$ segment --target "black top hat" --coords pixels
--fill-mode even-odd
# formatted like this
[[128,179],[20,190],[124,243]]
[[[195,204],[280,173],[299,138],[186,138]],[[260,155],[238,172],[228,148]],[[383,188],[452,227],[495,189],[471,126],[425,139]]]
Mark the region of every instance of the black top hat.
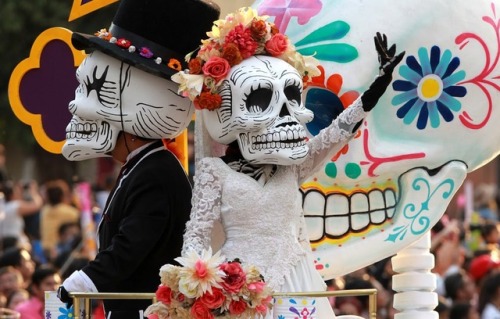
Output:
[[169,79],[172,74],[186,68],[185,55],[198,48],[202,39],[206,38],[206,32],[210,31],[214,21],[218,19],[220,14],[220,9],[218,5],[208,0],[121,0],[116,14],[108,32],[102,30],[94,35],[73,32],[72,42],[76,49],[89,51],[98,50],[102,52],[150,73]]

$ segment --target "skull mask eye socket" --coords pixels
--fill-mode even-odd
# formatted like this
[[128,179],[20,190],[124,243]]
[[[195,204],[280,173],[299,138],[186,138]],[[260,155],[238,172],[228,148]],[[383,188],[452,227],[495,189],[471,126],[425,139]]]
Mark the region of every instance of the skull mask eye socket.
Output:
[[301,101],[301,89],[299,86],[295,85],[289,85],[291,86],[287,86],[284,90],[285,95],[289,101],[293,101],[300,105]]
[[273,91],[269,88],[262,88],[260,86],[256,89],[252,90],[246,97],[245,103],[247,110],[251,113],[259,113],[265,111],[270,105],[271,100],[273,95]]

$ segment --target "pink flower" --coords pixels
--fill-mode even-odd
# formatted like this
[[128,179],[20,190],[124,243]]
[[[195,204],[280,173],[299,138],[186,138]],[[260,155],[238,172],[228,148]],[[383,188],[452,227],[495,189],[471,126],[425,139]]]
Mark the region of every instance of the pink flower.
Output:
[[150,319],[159,319],[158,315],[154,314],[149,315],[147,318]]
[[212,293],[208,292],[207,292],[199,299],[204,305],[210,309],[216,309],[222,306],[226,299],[221,289],[213,287],[212,289]]
[[229,311],[231,315],[239,315],[243,313],[246,310],[247,306],[246,302],[242,300],[232,300],[229,306]]
[[262,292],[265,286],[265,283],[263,282],[253,282],[248,284],[248,290],[252,292],[258,293]]
[[225,40],[226,43],[235,43],[238,47],[242,55],[243,59],[249,58],[250,56],[254,55],[256,50],[259,44],[253,39],[252,34],[250,28],[246,28],[241,24],[239,24],[226,35]]
[[288,47],[288,41],[286,36],[280,33],[278,33],[274,35],[265,44],[266,51],[272,55],[273,56],[279,56],[285,52]]
[[194,319],[213,319],[214,317],[212,313],[210,311],[201,301],[197,300],[198,301],[195,301],[190,310],[190,314],[192,315]]
[[230,66],[227,60],[220,57],[213,56],[215,57],[212,57],[203,65],[202,70],[205,75],[213,78],[218,82],[226,77],[230,69]]
[[246,275],[239,262],[229,262],[227,263],[221,264],[220,269],[224,271],[227,275],[222,279],[224,280],[221,284],[226,291],[232,293],[236,293],[242,288],[246,281]]
[[157,300],[162,302],[166,304],[170,304],[171,302],[172,295],[172,291],[170,287],[164,285],[160,285],[157,290],[156,292],[156,296]]
[[201,260],[197,260],[195,264],[195,271],[198,278],[202,278],[201,279],[206,277],[208,273],[206,264]]

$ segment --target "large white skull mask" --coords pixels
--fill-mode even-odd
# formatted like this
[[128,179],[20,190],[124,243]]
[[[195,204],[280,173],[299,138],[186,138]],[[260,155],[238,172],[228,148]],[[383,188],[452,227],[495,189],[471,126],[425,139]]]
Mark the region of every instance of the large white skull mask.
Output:
[[62,154],[69,160],[79,160],[107,156],[115,147],[119,132],[123,131],[140,137],[152,139],[173,138],[180,134],[187,126],[191,120],[193,110],[190,100],[177,94],[178,85],[168,80],[148,73],[98,51],[94,51],[87,56],[77,70],[76,75],[79,85],[75,92],[75,99],[69,103],[69,111],[74,115],[66,129],[66,141],[63,147]]
[[204,110],[204,123],[212,139],[222,144],[228,144],[237,140],[241,151],[244,158],[254,163],[288,165],[302,162],[309,150],[305,143],[306,133],[304,125],[312,120],[313,116],[312,112],[304,107],[302,100],[303,83],[302,78],[294,67],[280,59],[267,56],[253,56],[241,62],[230,70],[219,90],[222,100],[222,104],[220,108],[214,111]]
[[500,75],[499,1],[481,0],[476,1],[418,0],[328,1],[308,0],[278,4],[274,1],[260,0],[254,5],[260,14],[281,15],[274,17],[281,31],[287,34],[302,54],[315,54],[324,68],[323,77],[317,78],[305,93],[305,106],[314,110],[315,118],[308,126],[308,131],[314,134],[327,124],[345,107],[367,88],[377,70],[377,59],[372,39],[376,30],[388,35],[389,45],[396,42],[398,51],[406,51],[405,57],[393,74],[394,81],[360,127],[356,137],[317,173],[302,185],[305,215],[318,269],[326,279],[345,274],[397,253],[429,231],[442,215],[469,172],[473,171],[495,158],[500,152]]

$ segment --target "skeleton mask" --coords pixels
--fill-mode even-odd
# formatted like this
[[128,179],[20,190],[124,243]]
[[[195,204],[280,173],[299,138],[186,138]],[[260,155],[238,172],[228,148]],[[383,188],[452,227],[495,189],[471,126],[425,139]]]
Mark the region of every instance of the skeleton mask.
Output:
[[236,140],[244,158],[255,163],[266,164],[278,164],[285,165],[295,163],[300,163],[308,152],[308,148],[305,144],[306,133],[304,125],[312,120],[312,112],[305,108],[301,98],[303,88],[301,76],[292,66],[280,59],[266,56],[255,56],[245,60],[232,68],[220,88],[219,92],[222,98],[222,106],[214,111],[204,110],[204,116],[205,124],[210,135],[217,143],[228,144]]
[[137,136],[151,139],[172,138],[178,135],[190,122],[193,110],[190,100],[177,95],[177,85],[172,82],[145,72],[102,53],[97,50],[86,57],[76,72],[77,79],[80,83],[75,92],[75,99],[69,103],[69,111],[74,115],[66,129],[66,141],[62,151],[63,155],[69,160],[83,160],[91,158],[106,156],[114,149],[119,132],[124,131]]
[[[386,33],[390,43],[396,43],[399,51],[406,50],[406,56],[394,72],[394,82],[361,126],[358,136],[302,187],[308,230],[316,258],[317,266],[325,279],[345,274],[395,254],[425,234],[438,221],[467,175],[497,156],[500,151],[500,106],[498,15],[498,1],[454,1],[452,7],[448,1],[402,1],[384,0],[355,2],[346,0],[322,2],[322,9],[312,15],[307,9],[319,1],[309,0],[301,3],[294,13],[298,18],[277,17],[291,40],[304,55],[314,52],[326,71],[305,93],[305,104],[315,112],[315,120],[308,125],[308,131],[315,134],[366,88],[377,71],[377,57],[371,40],[376,30]],[[272,14],[272,1],[261,0],[254,4],[261,14]]]

